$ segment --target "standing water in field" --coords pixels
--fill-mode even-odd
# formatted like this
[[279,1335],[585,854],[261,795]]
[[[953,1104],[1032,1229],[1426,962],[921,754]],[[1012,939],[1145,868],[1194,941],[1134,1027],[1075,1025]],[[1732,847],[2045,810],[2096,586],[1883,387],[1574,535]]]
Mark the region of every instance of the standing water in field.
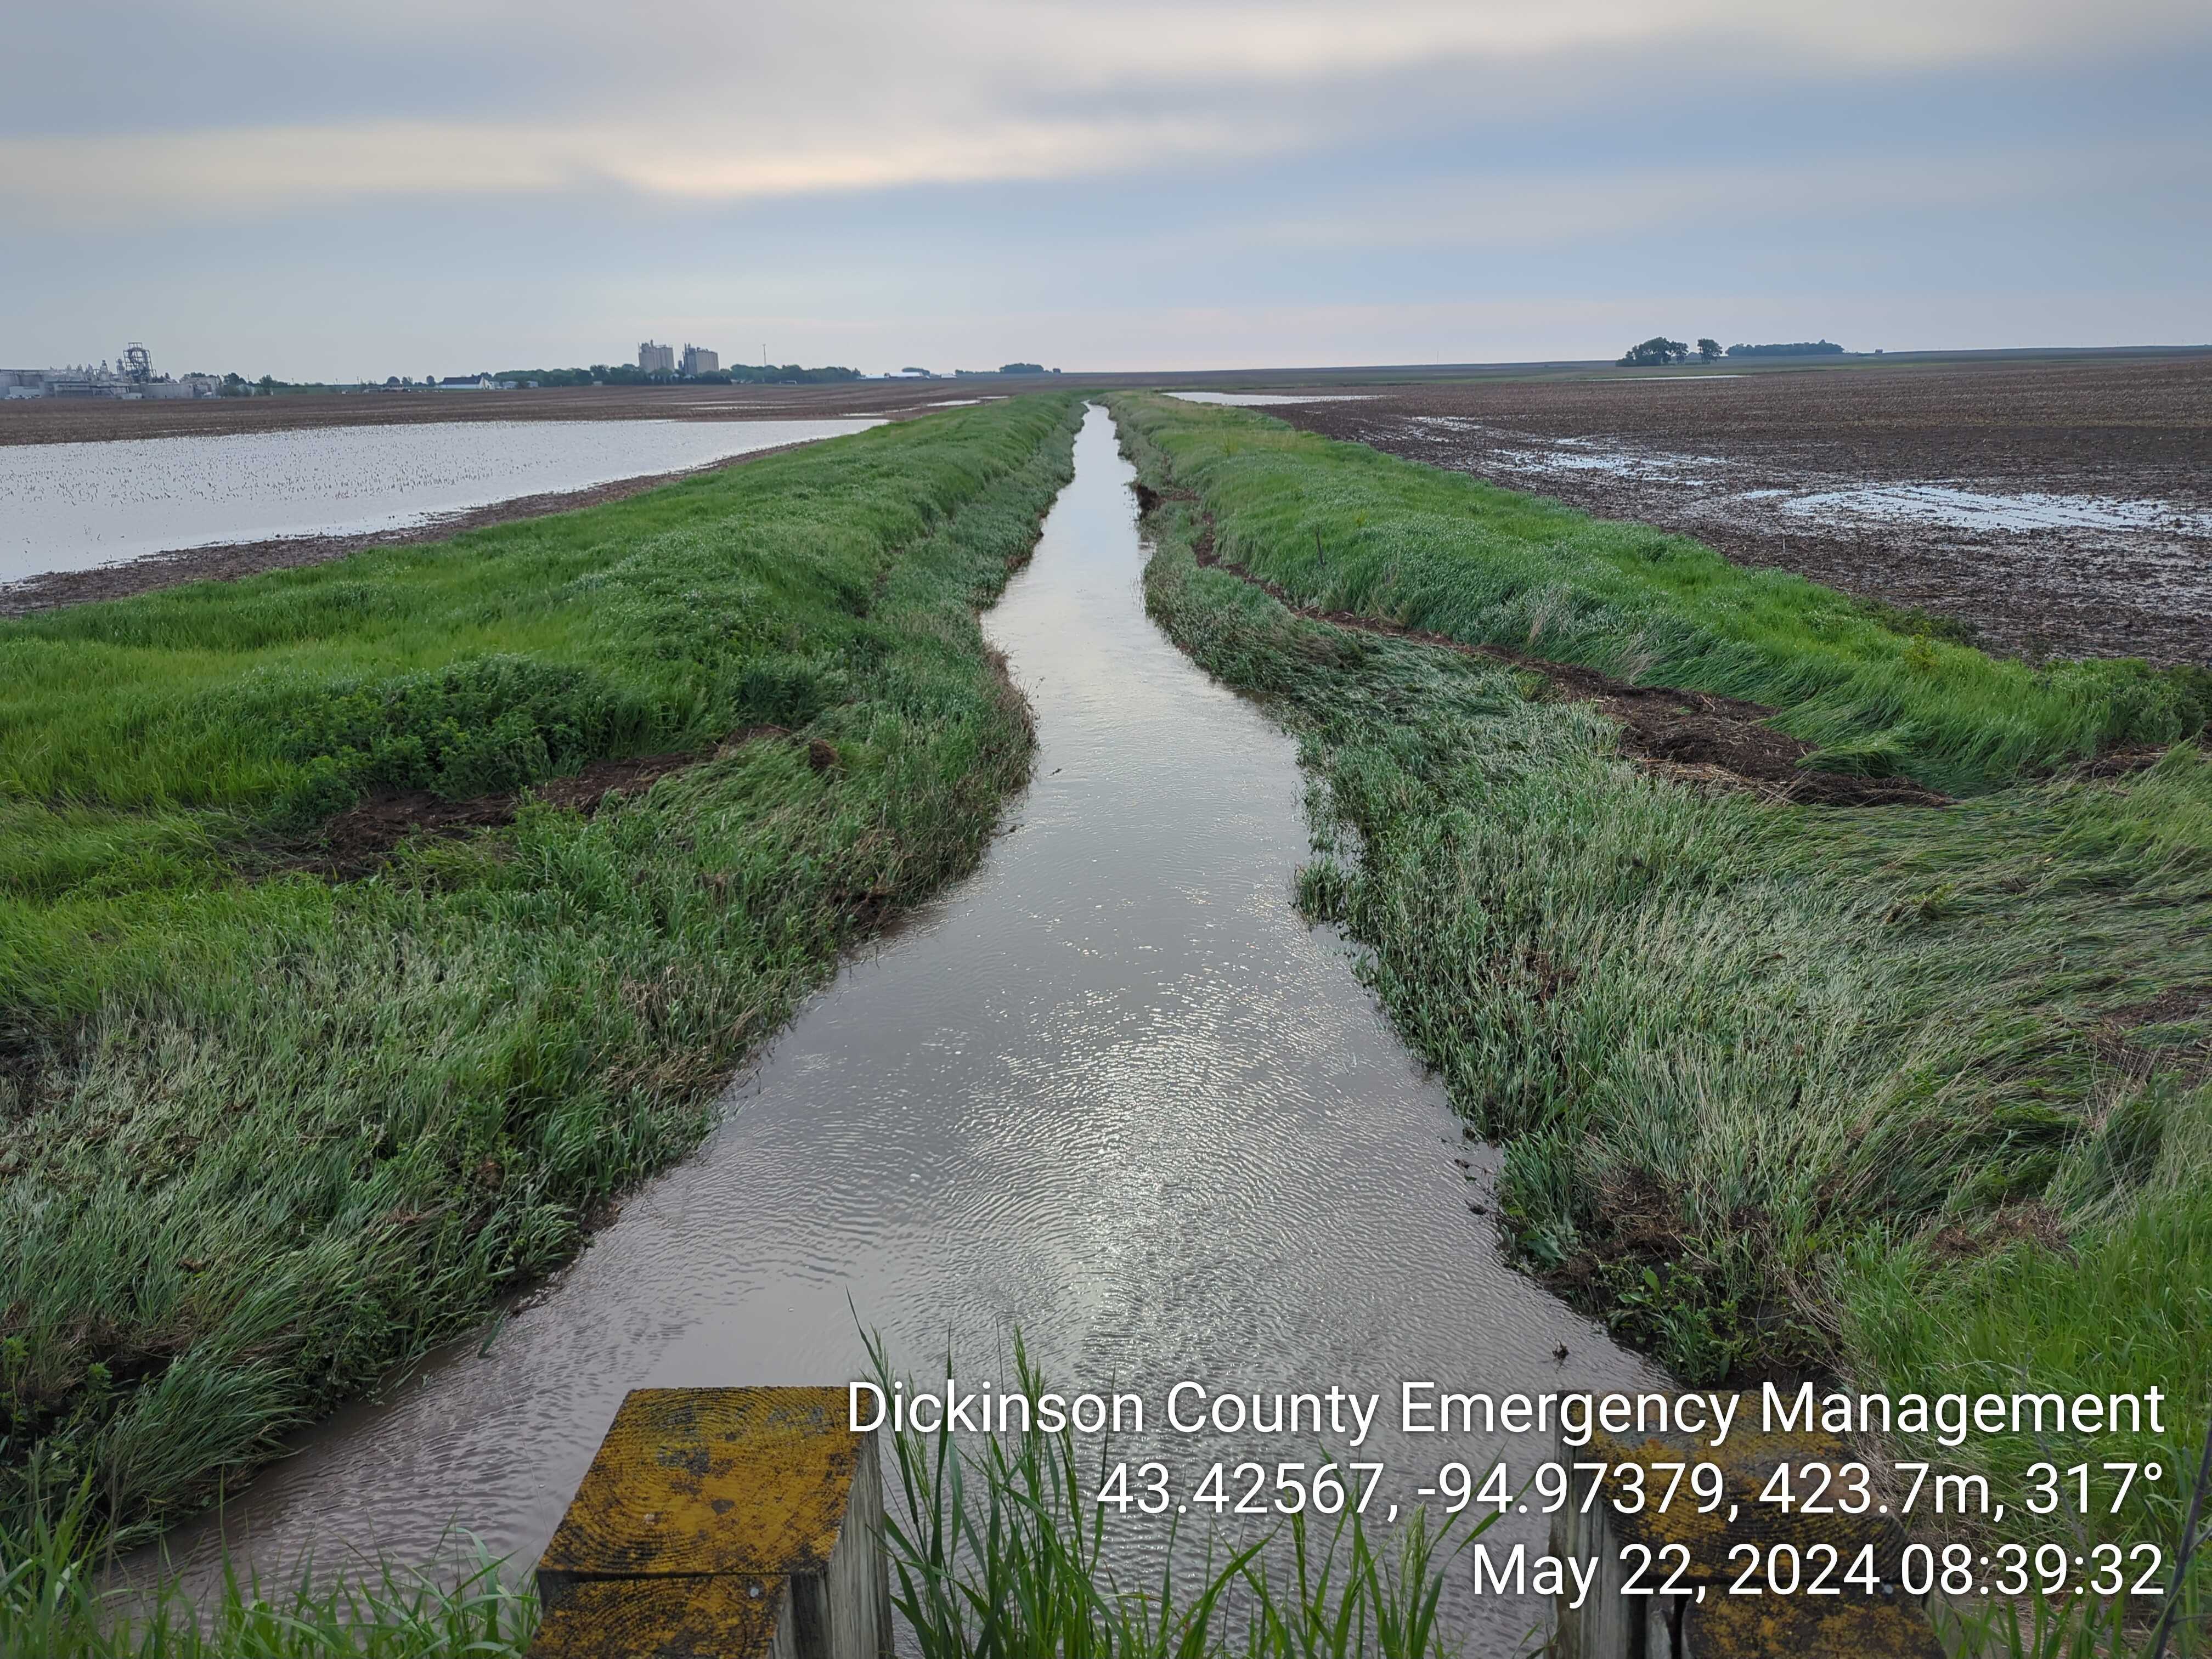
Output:
[[[228,1537],[264,1566],[368,1547],[418,1560],[455,1524],[526,1565],[548,1539],[625,1391],[635,1387],[838,1382],[867,1372],[860,1326],[882,1332],[901,1370],[932,1383],[951,1340],[963,1383],[1002,1382],[1014,1329],[1056,1386],[1140,1392],[1154,1412],[1174,1382],[1192,1378],[1213,1393],[1356,1389],[1384,1396],[1376,1432],[1356,1451],[1331,1436],[1330,1454],[1389,1466],[1370,1516],[1414,1504],[1446,1461],[1504,1462],[1516,1489],[1551,1449],[1547,1437],[1401,1437],[1393,1427],[1401,1382],[1497,1394],[1656,1384],[1656,1375],[1500,1261],[1456,1118],[1355,980],[1347,949],[1292,910],[1291,877],[1307,851],[1294,742],[1188,663],[1143,614],[1132,476],[1105,414],[1093,410],[1034,558],[986,622],[1036,712],[1036,775],[979,872],[842,972],[729,1094],[727,1120],[692,1159],[640,1192],[580,1260],[495,1330],[439,1353],[374,1403],[342,1414],[229,1504]],[[1170,1460],[1187,1495],[1213,1461],[1317,1462],[1314,1437],[1174,1437],[1154,1417],[1114,1455]],[[1547,1612],[1538,1600],[1476,1594],[1465,1556],[1450,1569],[1447,1624],[1475,1655],[1512,1654]],[[1108,1521],[1109,1550],[1141,1564],[1164,1524],[1132,1514]],[[1540,1518],[1509,1514],[1491,1540],[1538,1544]],[[210,1538],[173,1538],[179,1559]]]
[[80,570],[161,551],[285,538],[395,531],[476,507],[534,495],[578,492],[611,482],[685,470],[763,449],[859,432],[879,422],[851,419],[799,421],[532,421],[435,422],[0,447],[0,583],[50,572]]

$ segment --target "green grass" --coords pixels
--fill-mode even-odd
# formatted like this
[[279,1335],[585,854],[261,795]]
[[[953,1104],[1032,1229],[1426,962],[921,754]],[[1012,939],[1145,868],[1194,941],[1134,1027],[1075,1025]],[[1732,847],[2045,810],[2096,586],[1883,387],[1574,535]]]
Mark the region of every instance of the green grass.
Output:
[[1821,746],[1875,745],[1917,780],[1944,790],[1978,791],[2128,744],[2167,743],[2200,728],[2212,708],[2212,675],[2124,662],[2057,663],[2043,669],[1996,659],[1916,626],[1910,614],[1864,605],[1786,573],[1744,569],[1692,539],[1632,523],[1607,521],[1458,474],[1311,436],[1253,412],[1128,395],[1114,400],[1120,418],[1179,483],[1202,494],[1221,555],[1320,608],[1357,611],[1471,642],[1507,646],[1644,683],[1687,685],[1775,706],[1780,727]]
[[[1116,1448],[1030,1430],[962,1449],[951,1435],[890,1435],[884,1544],[895,1607],[905,1624],[900,1648],[930,1659],[1448,1659],[1457,1649],[1438,1616],[1445,1573],[1459,1548],[1486,1529],[1495,1516],[1452,1518],[1436,1527],[1417,1512],[1387,1542],[1370,1536],[1357,1513],[1310,1524],[1302,1513],[1276,1529],[1210,1548],[1194,1577],[1171,1562],[1140,1583],[1121,1580],[1109,1562],[1106,1510],[1093,1500]],[[213,1594],[197,1605],[171,1580],[144,1595],[99,1581],[94,1513],[82,1492],[67,1503],[34,1506],[30,1522],[15,1532],[0,1522],[0,1659],[520,1659],[538,1623],[535,1597],[511,1585],[507,1565],[465,1547],[457,1563],[419,1571],[379,1565],[337,1583],[270,1586],[226,1571]],[[1045,1389],[1016,1340],[1016,1373],[1033,1395]],[[871,1344],[885,1388],[892,1377],[881,1348]]]
[[[1109,1519],[1094,1498],[1117,1453],[1109,1440],[1091,1442],[1096,1461],[1078,1450],[1076,1438],[1031,1429],[958,1449],[952,1436],[902,1431],[890,1437],[895,1486],[884,1535],[896,1609],[922,1659],[1448,1659],[1459,1646],[1438,1616],[1445,1574],[1458,1553],[1496,1522],[1470,1511],[1435,1526],[1418,1510],[1385,1541],[1370,1535],[1356,1509],[1316,1522],[1301,1512],[1272,1530],[1229,1541],[1209,1529],[1195,1573],[1180,1581],[1171,1532],[1168,1560],[1156,1579],[1127,1583],[1112,1568],[1106,1534]],[[1021,1389],[1034,1396],[1048,1388],[1021,1350],[1018,1335],[1014,1369]],[[878,1382],[888,1390],[893,1379],[883,1350],[874,1347]]]
[[[856,933],[971,866],[1030,761],[1027,710],[991,659],[976,623],[1070,471],[1075,403],[1052,396],[894,425],[605,506],[332,564],[0,623],[0,1517],[24,1517],[33,1491],[88,1487],[105,1524],[155,1522],[270,1453],[276,1436],[483,1316],[499,1296],[573,1254],[595,1210],[698,1141],[723,1079],[824,975]],[[730,733],[770,723],[799,735],[743,743],[590,816],[528,804],[511,827],[411,846],[368,878],[334,882],[296,867],[319,817],[368,793],[416,787],[463,798],[550,777],[603,756],[712,750]]]
[[[514,1654],[528,1641],[533,1607],[481,1561],[455,1581],[384,1570],[338,1586],[226,1584],[200,1609],[167,1589],[135,1608],[103,1598],[82,1560],[179,1509],[306,1419],[574,1250],[595,1206],[696,1140],[719,1084],[870,919],[969,866],[1028,759],[1027,726],[974,625],[1067,471],[1073,403],[1037,398],[884,430],[591,511],[226,586],[197,587],[0,629],[0,1655]],[[2212,1106],[2191,1072],[2204,998],[2114,1047],[2130,1008],[2212,985],[2212,770],[2191,748],[2107,783],[2063,775],[2100,746],[2172,738],[2199,718],[2188,678],[2111,665],[2038,672],[1978,657],[1790,579],[1733,570],[1704,550],[1226,413],[1131,398],[1115,401],[1147,479],[1200,495],[1161,514],[1147,596],[1176,640],[1223,680],[1263,698],[1304,740],[1318,847],[1301,896],[1365,943],[1376,992],[1468,1113],[1504,1144],[1509,1236],[1527,1264],[1692,1379],[1770,1364],[1832,1365],[1868,1388],[2166,1388],[2193,1402],[2166,1445],[2093,1449],[2186,1465],[2212,1382]],[[1431,1655],[1447,1538],[1286,1532],[1271,1553],[1223,1553],[1196,1582],[1118,1585],[1069,1448],[1035,1437],[961,1455],[905,1437],[891,1551],[902,1611],[929,1655]],[[1188,550],[1202,526],[1230,556],[1315,602],[1781,705],[1793,731],[1972,795],[1950,811],[1812,811],[1684,789],[1621,761],[1606,721],[1497,665],[1307,622]],[[319,816],[369,790],[502,790],[611,754],[697,750],[765,722],[833,746],[825,772],[795,742],[752,742],[588,818],[535,806],[507,829],[411,848],[373,878],[335,884],[286,867]],[[2095,1653],[2094,1610],[1954,1632],[1959,1652]],[[2087,1530],[2171,1537],[2179,1475],[2149,1504]]]
[[319,1583],[309,1575],[283,1585],[268,1584],[226,1565],[213,1593],[196,1602],[170,1577],[142,1589],[105,1583],[85,1493],[67,1503],[36,1508],[19,1531],[0,1524],[0,1659],[521,1659],[538,1621],[535,1596],[505,1582],[501,1563],[465,1543],[459,1560],[447,1570],[404,1571],[386,1564],[333,1583]]
[[[1124,436],[1149,484],[1189,494],[1157,510],[1147,601],[1181,646],[1225,683],[1260,697],[1304,740],[1316,847],[1301,898],[1367,947],[1366,973],[1400,1030],[1440,1072],[1459,1108],[1504,1149],[1500,1188],[1509,1241],[1526,1266],[1692,1382],[1798,1370],[1838,1373],[1868,1390],[2167,1391],[2171,1433],[2047,1445],[1980,1439],[1939,1461],[1989,1469],[2013,1495],[2031,1462],[2155,1458],[2168,1476],[2155,1493],[2081,1524],[2087,1534],[2172,1539],[2212,1391],[2212,1103],[2203,1062],[2212,988],[2212,763],[2185,743],[2148,769],[2105,781],[2041,774],[2102,744],[2180,735],[2189,685],[2127,664],[2038,672],[1854,622],[1847,601],[1794,579],[1740,570],[1675,538],[1655,562],[1636,550],[1650,536],[1234,413],[1117,396]],[[1191,551],[1206,532],[1223,554],[1313,602],[1784,706],[1793,729],[1836,745],[1910,727],[1907,764],[1922,776],[1976,792],[1952,808],[1808,809],[1684,786],[1622,759],[1607,720],[1504,665],[1310,621]]]

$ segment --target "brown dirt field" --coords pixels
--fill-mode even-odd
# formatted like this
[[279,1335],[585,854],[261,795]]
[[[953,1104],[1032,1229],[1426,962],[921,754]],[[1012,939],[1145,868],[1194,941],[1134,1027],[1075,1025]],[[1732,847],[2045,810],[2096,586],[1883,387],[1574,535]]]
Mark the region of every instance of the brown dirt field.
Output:
[[[2141,656],[2161,664],[2212,664],[2212,349],[2200,353],[1885,362],[1869,359],[1736,374],[1734,366],[1375,388],[1365,400],[1267,409],[1296,426],[1555,498],[1595,514],[1679,529],[1745,564],[1784,568],[1857,596],[1966,624],[1985,649],[2026,657]],[[1982,497],[2058,498],[2006,504],[2039,523],[2014,527],[1932,488]]]

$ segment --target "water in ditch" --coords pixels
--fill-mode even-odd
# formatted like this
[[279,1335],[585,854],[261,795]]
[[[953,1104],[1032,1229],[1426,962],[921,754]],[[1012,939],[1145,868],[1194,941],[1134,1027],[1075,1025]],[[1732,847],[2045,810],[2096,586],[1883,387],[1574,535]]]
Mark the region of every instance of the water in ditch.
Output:
[[[1217,1392],[1348,1389],[1384,1395],[1375,1434],[1351,1456],[1388,1465],[1371,1510],[1412,1505],[1445,1462],[1504,1459],[1516,1486],[1550,1446],[1542,1437],[1407,1437],[1389,1427],[1404,1381],[1500,1394],[1656,1382],[1643,1364],[1500,1261],[1483,1200],[1480,1152],[1354,977],[1347,949],[1294,913],[1290,884],[1306,848],[1295,745],[1261,714],[1191,666],[1143,613],[1135,507],[1109,416],[1094,408],[1078,440],[1076,475],[1048,517],[1035,557],[986,622],[1036,712],[1036,772],[980,871],[840,975],[729,1094],[727,1120],[694,1158],[638,1193],[581,1258],[489,1334],[453,1346],[323,1428],[231,1499],[222,1523],[233,1547],[270,1567],[310,1552],[326,1567],[358,1548],[419,1559],[455,1524],[526,1564],[547,1540],[625,1390],[636,1387],[842,1382],[866,1370],[860,1325],[881,1332],[903,1369],[933,1378],[950,1339],[968,1381],[997,1381],[1014,1329],[1060,1382],[1141,1393],[1153,1407],[1184,1378]],[[1547,1611],[1537,1600],[1476,1593],[1466,1558],[1453,1569],[1446,1609],[1474,1656],[1515,1653]],[[1130,1458],[1170,1455],[1186,1495],[1213,1461],[1312,1461],[1313,1440],[1162,1436],[1156,1418]],[[1131,1513],[1109,1530],[1139,1566],[1163,1525]],[[1492,1540],[1539,1542],[1539,1517],[1510,1513]],[[170,1540],[181,1559],[208,1552],[214,1526]]]

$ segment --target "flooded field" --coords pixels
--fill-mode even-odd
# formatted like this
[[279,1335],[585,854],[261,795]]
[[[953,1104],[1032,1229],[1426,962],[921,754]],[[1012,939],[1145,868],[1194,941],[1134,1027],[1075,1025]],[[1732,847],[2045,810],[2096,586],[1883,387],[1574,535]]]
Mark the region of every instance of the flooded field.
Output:
[[[1356,1388],[1395,1395],[1407,1379],[1490,1391],[1632,1387],[1656,1374],[1498,1259],[1481,1154],[1355,978],[1346,948],[1293,912],[1290,883],[1307,850],[1295,743],[1186,661],[1143,613],[1135,506],[1108,417],[1094,410],[1032,562],[985,620],[1036,714],[1036,774],[981,871],[841,975],[726,1097],[727,1120],[696,1157],[636,1195],[578,1261],[495,1328],[433,1357],[374,1403],[345,1413],[229,1500],[228,1535],[267,1567],[313,1548],[326,1566],[358,1547],[419,1559],[455,1524],[526,1565],[548,1537],[625,1389],[641,1386],[823,1382],[865,1367],[860,1326],[879,1329],[919,1378],[954,1344],[963,1382],[1002,1382],[1015,1329],[1055,1380],[1162,1395],[1182,1378],[1218,1392]],[[1517,1484],[1547,1446],[1458,1436],[1405,1440],[1379,1431],[1355,1455],[1389,1466],[1376,1508],[1415,1503],[1443,1461],[1505,1458]],[[1478,1656],[1514,1654],[1547,1613],[1541,1602],[1474,1594],[1466,1559],[1452,1568],[1449,1625]],[[1174,1462],[1315,1457],[1310,1444],[1164,1436],[1157,1425],[1115,1453]],[[1118,1559],[1143,1563],[1161,1547],[1164,1523],[1132,1516],[1109,1524]],[[213,1525],[171,1540],[180,1557],[209,1549]],[[1533,1541],[1540,1518],[1512,1515],[1503,1532]]]
[[1296,425],[1546,495],[1607,516],[1656,523],[1692,534],[1744,563],[1784,568],[1862,597],[1967,623],[1987,649],[2030,657],[2141,655],[2162,664],[2212,662],[2212,355],[2136,359],[2110,357],[1839,367],[1717,377],[1561,380],[1383,389],[1364,400],[1285,404],[1279,412]]
[[1318,404],[1364,401],[1373,394],[1239,393],[1208,391],[1176,391],[1168,394],[1191,403],[1244,407],[1266,407],[1283,404]]
[[619,480],[679,471],[751,452],[863,430],[873,422],[845,421],[502,422],[379,426],[81,443],[0,446],[0,582],[91,568],[170,550],[291,538],[358,535],[412,527],[511,498],[581,491]]
[[0,447],[63,442],[374,426],[526,422],[596,422],[618,420],[745,421],[761,419],[897,418],[922,412],[952,388],[944,380],[857,380],[815,384],[678,384],[524,388],[511,391],[293,393],[268,397],[131,401],[100,398],[46,398],[0,401]]

